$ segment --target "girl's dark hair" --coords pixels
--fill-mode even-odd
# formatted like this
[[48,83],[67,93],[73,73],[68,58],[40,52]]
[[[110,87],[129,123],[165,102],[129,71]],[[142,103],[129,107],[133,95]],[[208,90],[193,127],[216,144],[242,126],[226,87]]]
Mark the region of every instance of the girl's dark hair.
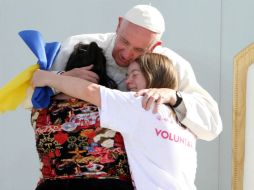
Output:
[[70,56],[65,69],[67,71],[77,68],[88,66],[92,64],[93,66],[94,67],[90,70],[96,73],[99,77],[99,84],[107,87],[113,89],[117,89],[117,85],[116,82],[109,77],[106,72],[106,59],[104,55],[103,51],[94,41],[89,44],[77,43],[79,44],[75,45],[74,50]]

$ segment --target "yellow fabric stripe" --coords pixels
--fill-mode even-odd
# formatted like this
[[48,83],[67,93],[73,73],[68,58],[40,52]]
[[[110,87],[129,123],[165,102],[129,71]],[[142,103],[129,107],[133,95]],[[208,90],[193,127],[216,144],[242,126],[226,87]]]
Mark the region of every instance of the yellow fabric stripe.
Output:
[[15,77],[6,84],[0,89],[0,114],[5,112],[8,111],[15,110],[25,98],[26,97],[27,89],[31,86],[30,82],[32,78],[34,71],[35,71],[40,68],[38,64],[33,64],[35,65],[30,66]]

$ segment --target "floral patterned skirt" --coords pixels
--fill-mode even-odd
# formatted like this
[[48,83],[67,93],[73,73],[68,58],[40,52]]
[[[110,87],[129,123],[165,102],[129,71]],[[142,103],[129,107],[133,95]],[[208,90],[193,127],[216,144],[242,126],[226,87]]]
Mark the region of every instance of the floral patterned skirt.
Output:
[[114,179],[72,179],[70,180],[47,180],[37,186],[36,190],[134,190],[134,189],[131,183],[126,181]]

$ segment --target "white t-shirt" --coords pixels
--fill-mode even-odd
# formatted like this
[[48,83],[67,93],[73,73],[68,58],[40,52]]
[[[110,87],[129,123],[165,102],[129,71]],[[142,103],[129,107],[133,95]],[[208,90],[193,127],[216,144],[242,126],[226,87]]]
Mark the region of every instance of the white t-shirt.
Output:
[[[211,140],[218,136],[222,130],[222,124],[217,104],[213,99],[197,82],[190,63],[169,48],[157,46],[153,52],[164,54],[171,59],[178,73],[179,81],[179,89],[182,93],[183,101],[175,110],[182,123],[186,126],[200,139],[207,140]],[[63,71],[65,67],[70,55],[73,50],[75,45],[80,42],[87,44],[93,41],[97,43],[103,50],[106,57],[107,65],[107,74],[117,83],[120,90],[126,90],[124,81],[125,79],[127,69],[119,66],[115,62],[114,58],[112,57],[112,53],[115,42],[116,34],[114,33],[106,33],[104,34],[83,34],[70,37],[64,41],[51,69],[52,70]]]
[[121,132],[124,139],[126,149],[131,172],[137,190],[196,190],[195,183],[194,185],[197,164],[196,147],[196,137],[187,129],[185,129],[178,124],[172,116],[170,116],[171,110],[164,105],[162,105],[158,114],[153,114],[152,111],[145,111],[141,105],[141,97],[134,97],[133,92],[123,92],[116,90],[111,90],[104,87],[100,87],[101,97],[101,107],[100,112],[101,126]]

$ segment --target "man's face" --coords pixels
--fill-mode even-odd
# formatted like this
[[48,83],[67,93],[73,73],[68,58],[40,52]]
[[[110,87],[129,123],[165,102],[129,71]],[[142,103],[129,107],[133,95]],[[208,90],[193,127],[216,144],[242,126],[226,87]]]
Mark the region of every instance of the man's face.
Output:
[[139,64],[137,62],[133,62],[129,65],[128,69],[126,81],[125,81],[127,89],[130,91],[132,91],[136,92],[147,87],[147,82],[145,78],[143,73],[141,72]]
[[127,21],[122,18],[119,18],[119,21],[116,33],[117,35],[115,43],[113,50],[112,55],[118,65],[122,67],[126,67],[138,57],[145,53],[150,51],[150,48],[154,41],[157,34],[137,25],[131,23]]

